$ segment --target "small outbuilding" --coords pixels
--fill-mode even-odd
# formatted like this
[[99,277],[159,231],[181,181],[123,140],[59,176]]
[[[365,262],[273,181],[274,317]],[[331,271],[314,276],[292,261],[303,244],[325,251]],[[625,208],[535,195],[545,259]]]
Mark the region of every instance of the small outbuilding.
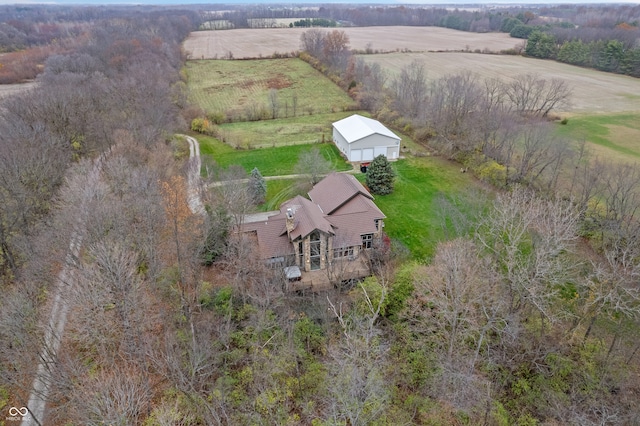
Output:
[[342,153],[346,156],[348,161],[353,162],[370,162],[377,156],[382,155],[386,156],[388,160],[394,160],[398,159],[400,150],[400,138],[380,122],[357,114],[351,116],[333,123],[333,141]]

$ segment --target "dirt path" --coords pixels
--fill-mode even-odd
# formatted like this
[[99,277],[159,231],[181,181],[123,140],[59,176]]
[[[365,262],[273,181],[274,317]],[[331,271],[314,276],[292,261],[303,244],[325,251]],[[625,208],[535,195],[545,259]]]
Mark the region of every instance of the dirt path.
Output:
[[201,192],[202,183],[200,175],[201,165],[201,161],[199,145],[198,141],[192,137],[184,135],[189,144],[190,154],[188,169],[188,191],[187,198],[189,207],[192,213],[197,214],[205,214],[205,209],[201,199]]
[[105,156],[103,153],[95,162],[87,177],[86,184],[83,190],[82,201],[77,208],[78,213],[78,220],[70,241],[64,265],[56,278],[52,296],[53,303],[49,319],[45,327],[44,338],[44,343],[39,356],[40,361],[37,368],[27,406],[29,413],[22,418],[22,425],[45,425],[45,409],[51,383],[51,373],[55,366],[58,351],[64,331],[69,306],[67,297],[74,284],[74,272],[86,229],[85,223],[89,213],[88,203],[95,193],[94,189],[100,178],[100,173]]

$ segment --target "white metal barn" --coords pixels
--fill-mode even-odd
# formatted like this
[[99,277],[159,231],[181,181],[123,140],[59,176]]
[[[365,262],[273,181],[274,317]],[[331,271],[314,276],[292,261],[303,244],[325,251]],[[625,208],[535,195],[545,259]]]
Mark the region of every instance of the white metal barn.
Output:
[[355,114],[354,115],[333,123],[333,141],[350,162],[368,162],[373,160],[377,156],[381,154],[386,156],[388,160],[394,160],[398,159],[400,150],[400,138],[378,121]]

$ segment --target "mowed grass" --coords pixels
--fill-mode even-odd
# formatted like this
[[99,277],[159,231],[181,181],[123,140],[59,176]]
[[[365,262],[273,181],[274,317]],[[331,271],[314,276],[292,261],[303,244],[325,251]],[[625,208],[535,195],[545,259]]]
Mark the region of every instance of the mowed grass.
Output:
[[296,104],[295,116],[341,111],[354,108],[356,104],[347,94],[319,72],[302,60],[295,58],[287,59],[271,59],[244,61],[212,60],[188,61],[185,69],[188,79],[189,98],[209,113],[223,113],[229,116],[246,117],[246,112],[264,110],[271,116],[272,109],[269,97],[271,89],[277,89],[278,117],[294,116],[294,104]]
[[302,184],[301,179],[276,179],[267,181],[267,189],[266,202],[258,207],[262,211],[269,211],[278,210],[280,205],[284,202],[298,195],[307,196],[310,184]]
[[558,133],[576,141],[586,141],[593,156],[603,160],[610,160],[615,162],[628,161],[634,162],[640,160],[640,114],[628,113],[619,114],[576,116],[569,119],[566,125],[558,125]]
[[[337,112],[339,113],[319,114],[279,119],[245,122],[228,123],[219,126],[220,139],[231,146],[244,148],[267,147],[273,147],[285,145],[307,144],[332,141],[332,123],[351,115],[356,112]],[[364,115],[365,113],[357,112]]]
[[202,155],[207,156],[214,161],[220,168],[227,168],[232,165],[240,165],[249,173],[256,166],[263,176],[273,176],[290,175],[295,173],[295,167],[302,153],[317,147],[324,158],[330,161],[334,169],[338,171],[351,170],[351,164],[346,163],[333,143],[284,146],[272,148],[254,149],[245,150],[241,149],[234,149],[215,138],[198,135]]
[[[475,206],[471,200],[478,198],[467,196],[471,193],[479,194],[484,192],[483,186],[468,174],[460,173],[458,166],[435,157],[412,157],[392,163],[397,174],[394,193],[385,196],[375,195],[375,203],[387,217],[385,221],[385,231],[389,237],[399,240],[408,248],[415,259],[428,261],[434,254],[438,242],[451,238],[453,231],[451,221],[454,216],[453,212],[444,212],[438,202],[442,197],[469,205],[457,205],[466,214],[473,215]],[[359,175],[359,179],[364,180],[364,175]]]

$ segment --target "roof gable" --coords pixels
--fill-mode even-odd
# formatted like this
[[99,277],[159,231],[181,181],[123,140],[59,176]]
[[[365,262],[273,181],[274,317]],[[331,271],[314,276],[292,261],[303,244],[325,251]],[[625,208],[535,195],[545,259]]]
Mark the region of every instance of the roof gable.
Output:
[[[293,213],[294,225],[293,231],[290,234],[291,241],[305,237],[311,233],[316,229],[323,232],[333,234],[333,226],[325,217],[320,207],[311,201],[299,195],[285,202],[280,206],[281,215],[286,215],[286,211],[290,208]],[[283,232],[286,233],[286,227]]]
[[380,134],[396,140],[402,139],[399,137],[377,120],[375,120],[356,114],[351,116],[333,123],[333,127],[343,136],[348,143],[351,143],[373,134]]
[[359,194],[372,200],[375,199],[354,176],[346,173],[332,173],[314,186],[308,194],[312,201],[320,206],[324,214],[329,215],[333,214],[337,209]]

